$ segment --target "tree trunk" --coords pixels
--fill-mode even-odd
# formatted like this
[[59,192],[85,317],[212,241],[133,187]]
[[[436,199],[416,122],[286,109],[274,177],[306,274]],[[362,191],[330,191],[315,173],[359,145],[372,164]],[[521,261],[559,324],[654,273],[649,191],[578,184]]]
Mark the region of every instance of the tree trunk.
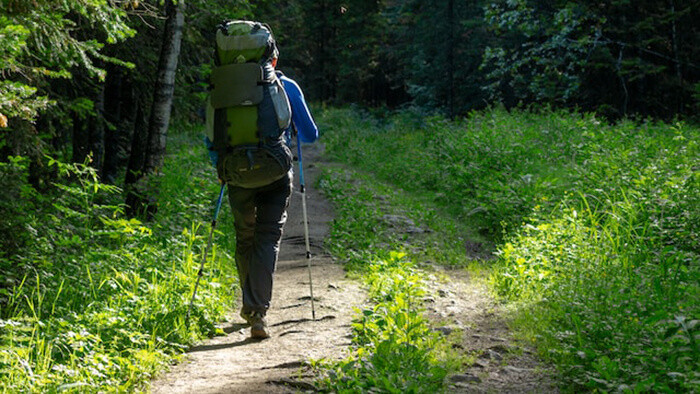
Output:
[[[121,118],[119,127],[121,131],[119,141],[119,155],[117,163],[117,171],[120,171],[128,165],[132,149],[132,145],[136,127],[137,115],[144,117],[142,109],[139,113],[141,106],[141,102],[138,98],[133,75],[128,74],[123,76],[122,83],[122,102]],[[146,126],[145,120],[142,120],[141,128],[145,130]],[[142,142],[145,146],[146,141]]]
[[185,4],[184,0],[165,0],[165,8],[167,18],[164,29],[163,40],[158,67],[157,76],[148,128],[148,148],[144,170],[146,174],[159,171],[163,164],[166,148],[166,138],[171,112],[176,71],[179,57],[184,23],[184,12]]
[[143,180],[146,175],[160,171],[164,161],[167,131],[169,123],[174,90],[175,77],[178,61],[184,23],[184,12],[185,4],[184,0],[165,0],[166,21],[164,28],[163,37],[150,116],[147,128],[142,123],[145,117],[140,104],[136,118],[125,182],[127,212],[129,216],[142,216],[149,220],[157,210],[156,194],[158,188],[154,185],[147,185]]
[[455,107],[454,103],[455,99],[454,78],[454,68],[455,64],[454,59],[454,50],[455,46],[454,33],[454,0],[449,0],[447,4],[447,19],[448,29],[447,52],[447,72],[448,94],[448,104],[449,118],[454,120],[455,114]]
[[89,136],[85,119],[80,116],[76,113],[72,114],[73,125],[72,148],[72,162],[77,163],[84,163],[89,153]]
[[321,0],[321,22],[319,50],[319,55],[317,56],[320,72],[318,75],[321,75],[323,79],[320,81],[321,87],[321,92],[320,96],[323,101],[327,100],[330,98],[329,80],[326,69],[327,69],[326,65],[328,58],[326,55],[326,40],[328,39],[329,35],[326,28],[327,26],[328,18],[326,12],[326,4],[325,0]]
[[121,124],[122,120],[122,90],[123,73],[114,66],[108,68],[107,78],[105,84],[105,120],[111,126],[107,128],[105,139],[105,153],[102,176],[102,181],[113,185],[116,178],[119,166],[120,146],[120,138],[124,131]]
[[88,82],[85,89],[89,92],[89,97],[93,104],[93,113],[73,113],[73,145],[72,162],[77,163],[85,163],[90,156],[89,165],[100,173],[104,155],[104,136],[105,138],[103,117],[104,111],[104,85],[100,83],[96,86],[92,85]]
[[148,139],[148,135],[146,129],[146,117],[144,113],[142,105],[137,105],[136,114],[133,124],[134,129],[131,144],[129,159],[125,176],[126,208],[126,212],[129,217],[140,216],[150,216],[155,213],[153,210],[155,206],[149,208],[148,197],[144,185],[139,185],[138,181],[143,178],[143,170],[145,162],[146,152],[146,146]]
[[[680,92],[684,91],[683,77],[679,55],[678,43],[677,22],[677,18],[675,6],[675,1],[670,0],[671,23],[672,31],[671,30],[672,38],[672,43],[673,57],[675,65],[676,79],[677,77]],[[679,113],[682,112],[684,106],[683,97],[683,93],[675,95],[678,101],[677,106],[674,110]]]
[[148,135],[146,131],[146,119],[142,106],[138,105],[134,122],[134,128],[130,151],[129,159],[125,176],[125,183],[127,186],[135,183],[143,176],[142,172],[145,164],[146,146],[148,139]]
[[90,117],[88,124],[89,129],[90,151],[92,158],[91,166],[97,170],[101,178],[102,176],[102,168],[104,160],[105,142],[104,102],[104,84],[100,83],[97,88],[98,89],[94,104],[95,115]]

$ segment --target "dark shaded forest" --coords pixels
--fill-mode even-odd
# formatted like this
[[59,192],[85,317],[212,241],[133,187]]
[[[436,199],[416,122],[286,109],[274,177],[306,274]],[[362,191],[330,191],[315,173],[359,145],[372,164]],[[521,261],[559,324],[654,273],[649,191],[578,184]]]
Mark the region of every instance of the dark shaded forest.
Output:
[[248,18],[267,22],[274,28],[281,51],[280,69],[299,81],[311,102],[392,109],[412,106],[428,113],[438,111],[452,118],[499,103],[507,108],[541,106],[595,111],[611,120],[632,116],[668,119],[692,116],[698,111],[698,26],[700,7],[697,1],[588,2],[496,1],[291,1],[287,2],[207,1],[126,1],[76,0],[65,2],[6,0],[2,1],[2,44],[1,83],[2,155],[31,157],[33,183],[39,187],[48,175],[42,169],[45,154],[78,163],[89,160],[104,182],[136,185],[142,174],[156,171],[161,164],[171,106],[175,124],[199,122],[199,105],[206,91],[214,28],[223,19]]

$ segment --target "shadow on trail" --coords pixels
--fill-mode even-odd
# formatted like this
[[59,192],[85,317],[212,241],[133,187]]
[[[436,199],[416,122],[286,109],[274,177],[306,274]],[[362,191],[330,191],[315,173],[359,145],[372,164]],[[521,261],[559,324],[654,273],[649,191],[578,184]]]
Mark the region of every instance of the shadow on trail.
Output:
[[257,339],[249,337],[241,341],[230,343],[219,344],[209,345],[202,345],[194,347],[187,352],[189,353],[202,352],[206,351],[210,351],[228,348],[233,348],[246,345],[248,344],[257,343],[261,342],[261,339]]
[[299,307],[306,306],[306,303],[296,303],[298,304],[294,304],[286,306],[285,306],[278,308],[282,310],[286,309],[290,309]]
[[234,332],[240,331],[242,329],[249,327],[249,324],[245,323],[234,323],[227,327],[224,327],[223,330],[226,334],[230,334]]
[[[300,246],[305,245],[305,235],[300,235],[298,236],[290,236],[282,238],[284,242],[290,245],[298,245]],[[323,245],[323,241],[321,240],[309,239],[310,247],[325,251]]]
[[335,319],[336,317],[337,316],[330,315],[326,315],[326,316],[319,318],[315,320],[308,318],[296,319],[283,321],[272,325],[270,326],[275,327],[290,324],[298,324],[306,322],[317,322],[325,320]]

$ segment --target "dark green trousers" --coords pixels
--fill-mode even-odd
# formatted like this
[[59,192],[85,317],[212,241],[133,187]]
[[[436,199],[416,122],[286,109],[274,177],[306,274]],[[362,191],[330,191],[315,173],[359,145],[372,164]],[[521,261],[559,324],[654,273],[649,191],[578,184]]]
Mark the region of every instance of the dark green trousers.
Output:
[[275,270],[283,228],[287,218],[287,209],[292,189],[292,172],[290,171],[287,175],[271,184],[259,188],[251,189],[229,186],[229,199],[235,221],[236,237],[236,260],[242,292],[243,308],[244,313],[259,312],[264,316],[270,305],[273,283],[273,274]]

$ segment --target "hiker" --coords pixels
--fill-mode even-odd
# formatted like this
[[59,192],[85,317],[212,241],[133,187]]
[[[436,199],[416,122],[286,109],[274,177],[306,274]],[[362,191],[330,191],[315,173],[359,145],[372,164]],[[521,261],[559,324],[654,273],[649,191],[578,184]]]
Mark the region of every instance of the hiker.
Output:
[[273,280],[283,228],[287,218],[287,209],[292,189],[292,154],[285,141],[291,129],[297,130],[300,141],[313,142],[318,136],[318,130],[311,116],[300,88],[294,81],[275,71],[279,53],[269,26],[257,22],[243,21],[227,21],[218,27],[214,69],[211,76],[212,86],[207,121],[213,140],[209,143],[211,154],[216,157],[217,174],[220,180],[228,184],[230,205],[233,213],[236,235],[236,261],[242,293],[242,307],[239,315],[251,325],[251,337],[261,339],[269,337],[265,320],[272,293]]

